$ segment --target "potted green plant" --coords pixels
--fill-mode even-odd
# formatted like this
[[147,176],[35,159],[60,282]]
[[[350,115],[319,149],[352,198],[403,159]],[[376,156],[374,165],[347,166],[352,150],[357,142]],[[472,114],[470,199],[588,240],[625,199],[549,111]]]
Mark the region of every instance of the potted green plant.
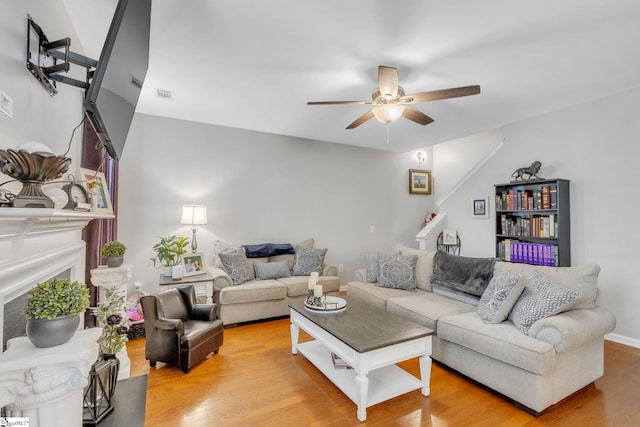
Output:
[[66,343],[73,336],[78,327],[80,320],[79,314],[84,312],[90,305],[88,289],[85,284],[76,281],[72,282],[69,278],[63,279],[57,278],[50,281],[43,282],[28,291],[28,299],[24,311],[27,321],[27,336],[36,347],[50,347]]
[[99,337],[98,342],[102,356],[106,358],[116,354],[124,348],[127,341],[127,335],[129,324],[125,311],[125,296],[115,288],[104,288],[104,299],[100,301],[97,307],[92,310],[103,330],[102,335]]
[[186,237],[180,237],[173,235],[162,237],[159,242],[154,245],[153,248],[157,256],[151,259],[156,267],[160,265],[164,267],[164,276],[171,276],[171,268],[179,264],[181,260],[181,256],[187,253],[187,246],[190,240]]
[[118,267],[122,265],[124,259],[123,257],[126,252],[127,248],[124,244],[118,241],[111,241],[106,243],[102,246],[101,251],[102,258],[104,258],[109,268],[110,267]]

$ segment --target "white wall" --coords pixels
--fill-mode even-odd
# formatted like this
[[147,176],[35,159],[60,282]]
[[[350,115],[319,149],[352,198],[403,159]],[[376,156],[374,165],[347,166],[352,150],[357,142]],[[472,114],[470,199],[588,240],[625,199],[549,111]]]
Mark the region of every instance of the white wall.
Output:
[[[636,246],[640,238],[640,233],[634,223],[640,206],[635,195],[639,173],[637,163],[640,156],[640,145],[637,140],[640,133],[640,122],[637,118],[640,89],[503,127],[504,144],[459,190],[445,201],[440,209],[449,212],[449,227],[459,230],[462,241],[462,256],[495,256],[495,209],[491,202],[491,218],[487,220],[471,219],[469,203],[473,196],[494,194],[493,184],[511,181],[510,175],[516,168],[529,165],[533,160],[540,160],[544,164],[540,176],[550,178],[565,178],[571,180],[571,214],[572,266],[596,261],[602,268],[599,278],[599,304],[613,311],[617,319],[617,326],[612,337],[621,342],[640,347],[640,324],[637,320],[637,304],[640,299],[640,283],[632,267],[637,260]],[[441,155],[464,156],[465,150],[463,146],[446,143],[435,148],[434,175],[438,175],[440,165],[438,160]],[[466,138],[468,146],[475,144],[473,138]]]
[[[134,264],[134,280],[141,280],[147,291],[156,292],[159,270],[154,269],[149,259],[154,255],[151,249],[160,236],[171,234],[191,236],[190,227],[179,224],[182,204],[190,203],[207,204],[208,224],[198,229],[198,251],[203,251],[208,262],[212,261],[214,240],[218,239],[231,244],[244,244],[296,242],[312,237],[316,238],[316,247],[328,248],[327,263],[345,266],[340,279],[344,285],[353,278],[355,269],[363,267],[365,254],[392,248],[397,241],[417,248],[415,237],[425,213],[432,210],[433,196],[409,195],[408,170],[418,166],[415,152],[399,154],[257,132],[143,115],[136,115],[120,164],[118,236],[129,248],[125,262]],[[431,150],[421,150],[430,153],[421,168],[429,169],[431,163]]]
[[[12,118],[0,112],[0,149],[15,148],[26,141],[36,141],[44,143],[50,147],[55,154],[61,155],[66,151],[73,128],[79,124],[83,117],[82,104],[84,93],[81,89],[58,83],[58,94],[52,98],[26,68],[27,18],[28,13],[42,29],[50,41],[68,37],[72,38],[72,47],[77,38],[63,9],[55,2],[30,0],[32,1],[3,1],[0,17],[0,38],[2,45],[0,52],[0,89],[13,99],[14,114]],[[76,133],[70,152],[67,156],[72,158],[72,169],[79,167],[79,161],[82,133],[80,128]],[[21,187],[18,183],[2,187],[18,192]],[[2,183],[10,178],[0,174]],[[83,52],[74,49],[78,54]]]

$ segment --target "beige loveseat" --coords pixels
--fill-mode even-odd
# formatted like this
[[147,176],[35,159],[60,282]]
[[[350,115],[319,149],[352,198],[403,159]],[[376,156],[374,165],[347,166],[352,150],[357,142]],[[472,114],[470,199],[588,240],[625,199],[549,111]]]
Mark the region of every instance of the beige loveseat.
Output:
[[[354,281],[348,284],[347,291],[350,298],[356,298],[377,306],[426,326],[436,331],[433,341],[433,359],[502,394],[524,409],[536,415],[603,376],[604,336],[615,328],[615,318],[608,310],[596,307],[597,279],[600,269],[596,264],[574,267],[547,267],[494,261],[493,277],[517,277],[514,282],[523,290],[502,296],[516,301],[513,308],[503,305],[502,309],[511,310],[495,317],[496,323],[486,323],[481,317],[478,307],[491,308],[491,296],[459,295],[451,289],[434,288],[434,263],[435,253],[399,246],[398,251],[402,256],[415,255],[415,291],[383,287],[370,282],[366,269],[358,270]],[[578,299],[561,309],[559,314],[553,314],[538,320],[517,314],[538,309],[534,306],[520,307],[515,318],[514,313],[520,301],[536,301],[530,277],[541,277],[538,273],[568,291],[566,295],[580,295]],[[525,334],[514,325],[515,320],[521,328],[522,319],[530,323]]]
[[[288,304],[294,301],[303,301],[307,296],[308,290],[309,268],[319,272],[318,282],[326,295],[339,295],[340,283],[335,266],[324,265],[324,249],[314,249],[314,239],[309,239],[291,246],[296,253],[255,257],[243,258],[236,251],[243,251],[242,246],[234,246],[218,241],[214,243],[215,258],[214,265],[207,268],[214,279],[213,283],[215,300],[219,310],[219,315],[225,326],[233,325],[238,323],[289,315]],[[240,283],[234,279],[235,267],[227,262],[227,270],[219,254],[232,253],[242,266],[246,260],[247,273]],[[299,268],[302,264],[303,254],[315,254],[316,267]]]

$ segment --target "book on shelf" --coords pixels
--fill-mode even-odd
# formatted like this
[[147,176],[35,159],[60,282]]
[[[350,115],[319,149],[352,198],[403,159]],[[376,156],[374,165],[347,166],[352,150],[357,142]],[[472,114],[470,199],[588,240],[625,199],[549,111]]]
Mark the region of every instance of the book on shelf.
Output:
[[351,366],[338,355],[333,352],[331,352],[331,356],[333,364],[335,368],[348,369],[353,369]]
[[535,243],[521,242],[517,240],[506,239],[498,243],[498,257],[502,260],[517,263],[525,263],[534,265],[551,266],[558,266],[558,249],[557,245]]

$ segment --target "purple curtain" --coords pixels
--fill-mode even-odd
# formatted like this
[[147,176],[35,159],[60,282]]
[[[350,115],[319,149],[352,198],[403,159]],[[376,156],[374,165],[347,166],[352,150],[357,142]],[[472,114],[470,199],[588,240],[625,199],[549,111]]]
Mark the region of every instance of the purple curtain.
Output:
[[[84,124],[82,150],[81,167],[102,172],[105,174],[106,183],[110,194],[114,213],[117,216],[118,163],[109,157],[100,143],[97,135],[89,122],[85,120]],[[117,239],[117,218],[112,219],[94,219],[83,229],[83,239],[86,243],[86,268],[85,283],[89,284],[91,303],[92,307],[98,304],[97,288],[91,285],[90,271],[103,263],[100,250],[104,243]],[[88,311],[85,317],[85,324],[88,328],[96,325],[95,317]]]

